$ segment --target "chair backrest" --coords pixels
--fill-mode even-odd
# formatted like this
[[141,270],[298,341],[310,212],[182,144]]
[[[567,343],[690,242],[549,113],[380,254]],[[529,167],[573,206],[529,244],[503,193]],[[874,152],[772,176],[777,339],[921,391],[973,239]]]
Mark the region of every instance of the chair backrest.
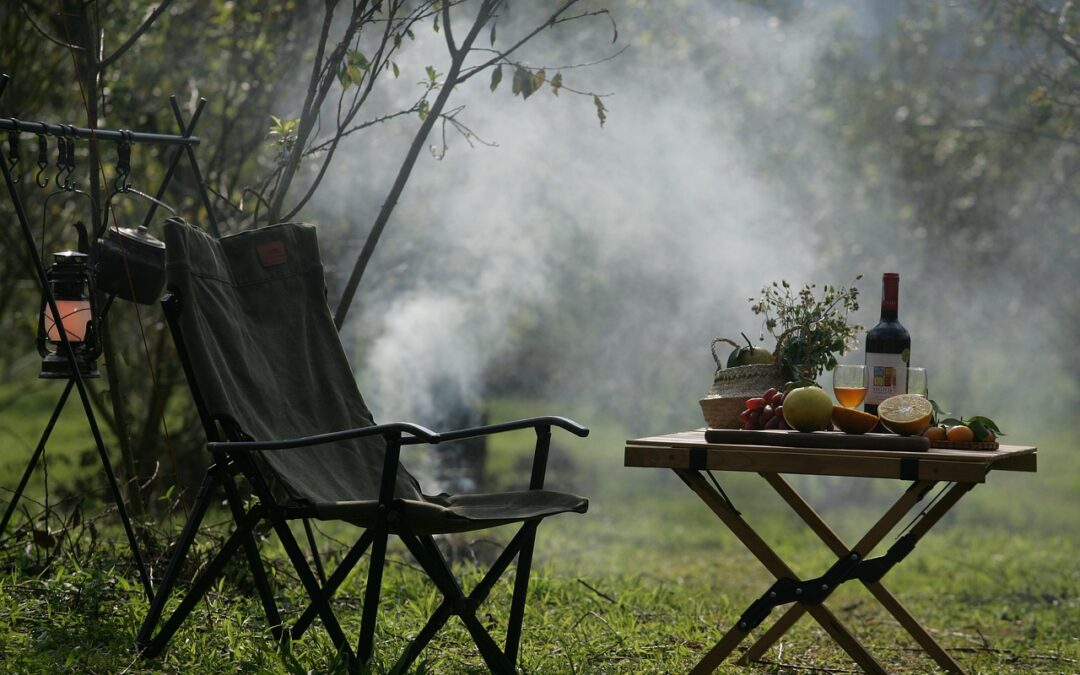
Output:
[[[356,385],[326,302],[325,282],[314,226],[289,222],[216,239],[175,218],[165,225],[168,285],[179,297],[180,312],[176,324],[189,364],[192,389],[212,419],[232,421],[255,440],[279,440],[372,425],[372,416]],[[385,449],[381,436],[328,445],[261,453],[293,496],[314,504],[377,499]],[[403,468],[397,475],[396,497],[410,499],[419,498],[419,485]]]

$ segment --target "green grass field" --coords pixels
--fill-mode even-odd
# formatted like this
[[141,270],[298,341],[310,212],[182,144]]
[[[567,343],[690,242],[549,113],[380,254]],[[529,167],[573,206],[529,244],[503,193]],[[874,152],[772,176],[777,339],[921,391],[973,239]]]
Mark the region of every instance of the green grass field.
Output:
[[[673,474],[621,467],[625,429],[601,423],[586,441],[558,435],[548,485],[584,492],[592,499],[589,514],[552,517],[541,528],[522,645],[521,666],[526,673],[666,673],[687,671],[773,579]],[[1031,438],[1041,446],[1038,474],[993,475],[970,495],[884,581],[970,673],[1080,672],[1080,548],[1075,537],[1080,511],[1080,476],[1064,438]],[[97,520],[99,544],[92,556],[64,553],[43,573],[33,569],[34,552],[25,539],[0,545],[0,671],[15,673],[213,672],[332,672],[341,666],[318,623],[285,654],[274,646],[245,569],[237,564],[185,623],[163,658],[136,662],[132,642],[146,608],[114,517]],[[719,476],[735,505],[801,576],[820,575],[833,559],[756,475]],[[440,599],[402,547],[394,546],[385,582],[373,672],[385,672]],[[841,587],[826,603],[891,672],[930,672],[935,666],[866,591],[853,583]],[[847,541],[856,539],[904,486],[818,479],[797,481],[798,487]],[[725,664],[718,672],[858,672],[856,667],[810,618],[804,618],[762,662],[747,669]],[[23,441],[7,442],[0,477],[3,487],[12,486],[50,406],[48,395],[37,394],[4,411],[1,432]],[[416,672],[448,673],[486,672],[465,631],[453,618],[416,664]],[[492,447],[488,470],[497,476],[525,475],[530,433],[500,438]],[[261,544],[275,562],[272,574],[283,614],[302,610],[304,598],[274,538]],[[362,563],[339,593],[335,607],[347,633],[357,635],[366,567]],[[505,625],[510,586],[505,579],[477,616],[499,636]],[[54,455],[86,449],[75,415],[59,428]],[[507,539],[511,532],[479,534],[469,549],[483,563],[496,553],[493,538]],[[53,458],[52,483],[95,470]],[[324,525],[323,552],[341,551],[335,542],[354,534],[342,525]],[[538,408],[504,402],[491,416],[499,420]],[[480,578],[480,568],[468,561],[457,564],[467,589]],[[202,556],[225,531],[221,526],[206,536]],[[182,521],[175,517],[158,527],[176,533]]]

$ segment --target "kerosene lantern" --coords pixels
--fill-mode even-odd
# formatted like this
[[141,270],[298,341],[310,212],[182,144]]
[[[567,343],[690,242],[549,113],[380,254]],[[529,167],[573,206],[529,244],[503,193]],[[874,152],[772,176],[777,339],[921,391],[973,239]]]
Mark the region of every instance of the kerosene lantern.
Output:
[[[54,254],[53,264],[47,271],[47,280],[56,304],[60,320],[75,357],[75,364],[84,379],[100,377],[96,360],[100,353],[100,344],[96,329],[96,310],[89,272],[89,255],[78,251],[63,251]],[[73,376],[72,366],[66,350],[63,346],[60,330],[45,296],[43,294],[37,339],[38,350],[43,358],[40,379],[69,379]]]

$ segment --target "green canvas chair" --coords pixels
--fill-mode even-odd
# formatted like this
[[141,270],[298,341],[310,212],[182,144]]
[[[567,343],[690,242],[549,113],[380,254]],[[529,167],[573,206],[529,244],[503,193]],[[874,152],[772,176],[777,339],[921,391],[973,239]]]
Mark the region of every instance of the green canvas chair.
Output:
[[[584,438],[589,430],[562,417],[541,417],[442,433],[407,423],[376,424],[358,390],[326,303],[324,281],[315,228],[300,224],[282,224],[216,239],[174,218],[165,225],[169,293],[162,303],[214,458],[136,641],[143,657],[158,655],[237,549],[243,548],[273,635],[280,641],[298,639],[317,617],[353,670],[371,659],[388,536],[398,536],[445,598],[397,661],[394,670],[404,673],[448,618],[457,614],[467,629],[492,672],[513,672],[516,663],[536,529],[542,518],[564,512],[584,513],[589,503],[583,497],[543,489],[551,429],[556,426]],[[529,491],[466,495],[427,495],[399,461],[401,446],[440,443],[530,427],[537,434]],[[458,583],[432,535],[475,530],[517,523],[521,527],[477,587],[467,594]],[[163,611],[216,488],[223,488],[236,528],[164,623]],[[280,617],[252,530],[265,519],[279,538],[311,603],[288,627]],[[365,552],[371,550],[359,639],[354,652],[331,609],[332,596]],[[324,575],[308,519],[342,520],[364,529],[331,575]],[[476,610],[516,556],[517,569],[505,642],[501,648],[476,617]],[[312,570],[287,522],[302,520],[316,569]],[[245,511],[237,479],[247,482],[255,504]]]

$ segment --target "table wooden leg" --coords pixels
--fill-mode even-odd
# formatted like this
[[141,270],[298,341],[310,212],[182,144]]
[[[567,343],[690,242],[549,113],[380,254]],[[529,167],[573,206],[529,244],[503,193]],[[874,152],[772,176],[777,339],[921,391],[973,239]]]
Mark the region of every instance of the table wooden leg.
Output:
[[[730,506],[728,502],[711,487],[697,471],[674,469],[680,478],[697,494],[755,557],[777,578],[797,578],[793,571]],[[865,672],[885,674],[885,669],[858,641],[836,616],[823,605],[814,605],[806,609],[830,635],[855,661]],[[748,634],[736,626],[727,632],[721,641],[710,650],[692,672],[697,673],[708,673],[716,668]]]
[[[912,637],[934,660],[942,668],[948,672],[963,673],[963,669],[933,638],[888,589],[878,581],[863,584]],[[762,474],[778,493],[837,556],[846,554],[849,550],[842,540],[823,520],[805,500],[778,474]],[[746,652],[739,661],[744,664],[761,657],[802,615],[805,610],[799,605],[793,605],[781,619]],[[972,488],[973,484],[957,484],[918,521],[912,530],[920,538],[958,501],[961,496]]]

